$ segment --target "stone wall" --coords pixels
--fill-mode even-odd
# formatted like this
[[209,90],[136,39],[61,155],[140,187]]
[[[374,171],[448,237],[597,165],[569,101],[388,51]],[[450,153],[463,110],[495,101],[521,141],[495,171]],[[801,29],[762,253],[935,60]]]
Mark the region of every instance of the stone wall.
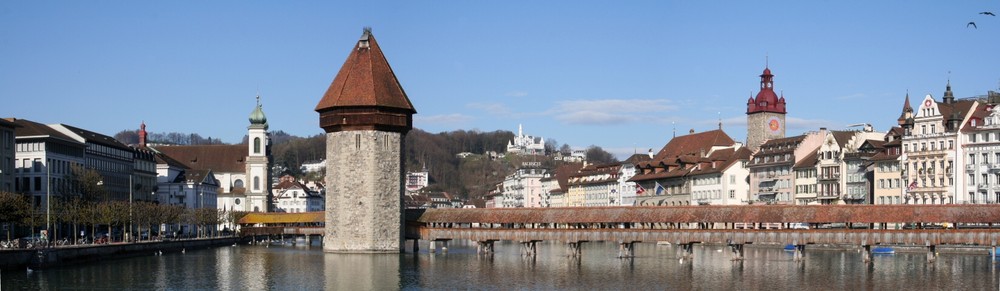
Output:
[[[754,153],[766,140],[781,138],[785,137],[785,130],[787,125],[785,122],[785,114],[767,112],[747,114],[747,135],[746,146]],[[772,133],[768,123],[771,117],[777,117],[781,122],[779,132]]]
[[403,179],[403,134],[394,132],[386,132],[370,130],[327,132],[327,159],[326,234],[324,238],[324,252],[375,253],[398,253],[403,249],[403,234],[402,197],[404,188]]
[[0,270],[13,270],[17,269],[24,270],[25,267],[38,268],[56,267],[79,263],[134,256],[151,255],[155,252],[179,252],[183,250],[230,245],[243,240],[245,238],[233,237],[225,238],[179,240],[169,241],[156,241],[132,243],[98,244],[35,249],[26,249],[4,250],[0,251]]

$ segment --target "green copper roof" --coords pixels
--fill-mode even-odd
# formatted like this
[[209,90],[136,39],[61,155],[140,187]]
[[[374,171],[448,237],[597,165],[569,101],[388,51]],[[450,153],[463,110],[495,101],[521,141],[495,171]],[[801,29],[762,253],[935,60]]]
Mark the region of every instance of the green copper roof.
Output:
[[256,125],[262,125],[267,123],[266,117],[262,110],[260,102],[260,98],[261,97],[257,96],[257,105],[255,109],[250,113],[249,119],[250,123]]

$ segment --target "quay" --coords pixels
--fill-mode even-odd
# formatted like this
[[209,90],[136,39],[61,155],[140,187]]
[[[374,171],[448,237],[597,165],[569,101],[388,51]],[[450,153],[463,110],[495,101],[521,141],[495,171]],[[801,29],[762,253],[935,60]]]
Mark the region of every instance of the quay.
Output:
[[29,268],[38,269],[111,259],[153,254],[159,252],[180,252],[187,250],[230,245],[244,241],[242,237],[223,237],[219,238],[181,239],[175,240],[153,241],[100,244],[72,245],[43,248],[0,250],[0,270],[12,270]]

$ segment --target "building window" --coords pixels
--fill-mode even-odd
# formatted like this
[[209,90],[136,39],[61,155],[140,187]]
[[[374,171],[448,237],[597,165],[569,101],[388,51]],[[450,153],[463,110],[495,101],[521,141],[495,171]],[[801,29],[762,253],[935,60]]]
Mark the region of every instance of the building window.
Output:
[[34,191],[41,191],[41,177],[35,177],[34,180]]
[[240,179],[236,179],[234,182],[233,187],[236,188],[244,188],[244,182]]
[[255,137],[254,140],[254,152],[255,154],[259,154],[260,153],[261,141],[259,137]]
[[258,190],[261,188],[259,187],[260,181],[259,177],[255,176],[253,182],[253,186],[254,190]]

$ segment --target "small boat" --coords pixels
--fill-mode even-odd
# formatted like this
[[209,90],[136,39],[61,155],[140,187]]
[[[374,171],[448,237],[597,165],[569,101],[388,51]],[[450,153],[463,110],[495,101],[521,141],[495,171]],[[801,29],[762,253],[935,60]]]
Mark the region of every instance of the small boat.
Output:
[[1000,257],[1000,254],[994,253],[994,249],[991,248],[989,251],[990,256],[995,257]]
[[794,252],[796,250],[796,246],[792,244],[786,244],[788,245],[784,246],[784,251],[790,252]]
[[895,252],[893,248],[889,247],[883,247],[876,247],[872,249],[872,254],[883,254],[881,255],[888,254],[894,254]]

